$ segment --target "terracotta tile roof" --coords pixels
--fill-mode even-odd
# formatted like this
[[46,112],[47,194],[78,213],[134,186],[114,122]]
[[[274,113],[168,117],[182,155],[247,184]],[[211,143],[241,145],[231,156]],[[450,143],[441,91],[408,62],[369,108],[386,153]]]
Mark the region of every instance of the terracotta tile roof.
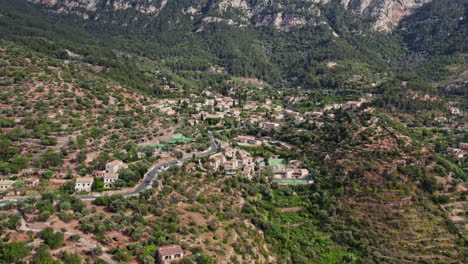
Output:
[[183,252],[182,248],[178,245],[168,245],[166,246],[162,246],[157,249],[159,255],[161,256],[165,256],[179,254],[183,254]]

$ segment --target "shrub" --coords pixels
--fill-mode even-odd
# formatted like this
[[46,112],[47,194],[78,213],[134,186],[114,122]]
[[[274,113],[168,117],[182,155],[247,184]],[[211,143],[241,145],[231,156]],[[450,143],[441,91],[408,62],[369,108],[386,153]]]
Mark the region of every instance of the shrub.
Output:
[[57,232],[55,233],[53,229],[49,227],[47,227],[41,232],[41,236],[45,243],[46,244],[51,248],[54,249],[56,249],[63,245],[64,241],[64,234],[62,233]]

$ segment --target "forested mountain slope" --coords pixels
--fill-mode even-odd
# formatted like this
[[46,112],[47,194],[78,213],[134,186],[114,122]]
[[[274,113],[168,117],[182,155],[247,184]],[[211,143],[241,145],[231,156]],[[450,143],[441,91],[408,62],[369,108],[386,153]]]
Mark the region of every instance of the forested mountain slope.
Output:
[[[413,53],[428,50],[423,56],[426,61],[428,56],[442,56],[465,51],[466,45],[461,39],[465,30],[464,1],[458,0],[446,6],[443,1],[380,1],[241,1],[94,1],[33,1],[37,7],[43,7],[54,19],[73,26],[80,25],[107,46],[106,50],[120,50],[139,56],[161,60],[178,61],[166,64],[171,71],[207,69],[211,66],[221,66],[227,73],[237,76],[261,78],[275,85],[286,81],[288,86],[301,86],[305,88],[335,87],[343,85],[343,81],[354,75],[401,70],[408,57],[412,61],[411,66],[417,61]],[[347,73],[341,72],[330,82],[325,64],[337,61],[353,64]],[[384,24],[389,24],[388,30],[395,29],[394,33],[383,33],[378,30]],[[424,37],[428,31],[434,31],[435,38]],[[305,78],[313,74],[316,78]],[[436,65],[439,70],[444,65]],[[423,8],[417,8],[427,2]]]

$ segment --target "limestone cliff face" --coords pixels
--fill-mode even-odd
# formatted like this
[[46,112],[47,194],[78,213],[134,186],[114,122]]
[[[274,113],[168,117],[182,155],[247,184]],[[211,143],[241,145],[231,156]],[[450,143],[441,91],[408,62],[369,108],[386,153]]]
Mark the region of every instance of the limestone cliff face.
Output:
[[375,30],[388,31],[392,30],[404,17],[412,13],[413,10],[421,6],[425,3],[432,1],[430,0],[341,0],[341,4],[359,14],[365,16],[370,16],[375,18],[374,28]]
[[[206,23],[217,23],[224,22],[232,25],[245,26],[251,24],[258,26],[273,26],[279,30],[286,31],[297,27],[310,26],[315,26],[326,23],[320,16],[320,7],[325,4],[335,3],[340,4],[358,14],[365,17],[370,17],[374,18],[373,29],[383,31],[391,31],[406,16],[413,12],[411,11],[432,0],[252,0],[186,0],[181,2],[180,6],[184,6],[182,12],[194,19],[199,19]],[[87,17],[86,12],[98,12],[102,9],[121,10],[133,9],[143,14],[154,15],[164,12],[164,8],[169,0],[29,0],[37,4],[42,4],[61,13],[76,13]],[[167,10],[168,13],[174,10]]]
[[46,6],[51,8],[55,8],[58,12],[65,13],[73,12],[74,13],[80,13],[84,15],[87,12],[96,12],[102,9],[109,8],[115,10],[124,10],[133,9],[145,14],[154,14],[164,7],[168,0],[142,0],[138,1],[120,0],[28,0],[36,4],[42,4]]

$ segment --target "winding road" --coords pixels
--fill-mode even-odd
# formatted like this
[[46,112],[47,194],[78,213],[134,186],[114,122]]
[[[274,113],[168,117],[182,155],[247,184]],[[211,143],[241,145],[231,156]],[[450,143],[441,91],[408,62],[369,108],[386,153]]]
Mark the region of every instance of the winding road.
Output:
[[[161,164],[150,168],[143,179],[141,183],[132,191],[124,194],[125,197],[129,197],[138,195],[142,191],[151,187],[158,173],[174,165],[185,163],[183,162],[193,159],[191,158],[184,158],[182,159],[173,161]],[[200,154],[196,156],[198,158],[208,156],[218,152],[218,147],[211,131],[208,132],[210,143],[210,147],[207,151]],[[14,202],[23,201],[27,199],[27,197],[21,197],[23,198],[11,199],[4,199],[0,200],[0,206],[9,203]],[[100,194],[92,194],[94,195],[75,196],[82,200],[94,200],[98,197],[103,196]],[[40,197],[34,197],[37,199]]]
[[[125,197],[129,197],[138,195],[142,191],[146,189],[151,187],[159,172],[177,164],[181,164],[193,158],[184,158],[179,160],[169,162],[155,166],[149,169],[142,181],[137,187],[136,189],[128,193],[124,194]],[[196,156],[198,158],[208,156],[218,152],[218,147],[213,136],[212,131],[208,132],[210,140],[210,147],[207,151],[200,154]],[[21,223],[20,230],[27,231],[39,232],[42,230],[29,228],[21,214],[15,208],[15,212],[21,216]],[[0,200],[0,206],[8,203],[22,201],[27,199],[27,196],[22,198],[14,199],[6,199]],[[106,263],[111,264],[117,264],[117,262],[113,260],[111,256],[104,252],[101,257]],[[83,244],[90,248],[94,248],[97,246],[95,244],[85,238],[81,237],[79,241]],[[81,196],[75,196],[83,200],[93,200],[100,196],[100,193],[95,195]],[[75,233],[68,232],[64,233],[68,235],[72,235]]]

